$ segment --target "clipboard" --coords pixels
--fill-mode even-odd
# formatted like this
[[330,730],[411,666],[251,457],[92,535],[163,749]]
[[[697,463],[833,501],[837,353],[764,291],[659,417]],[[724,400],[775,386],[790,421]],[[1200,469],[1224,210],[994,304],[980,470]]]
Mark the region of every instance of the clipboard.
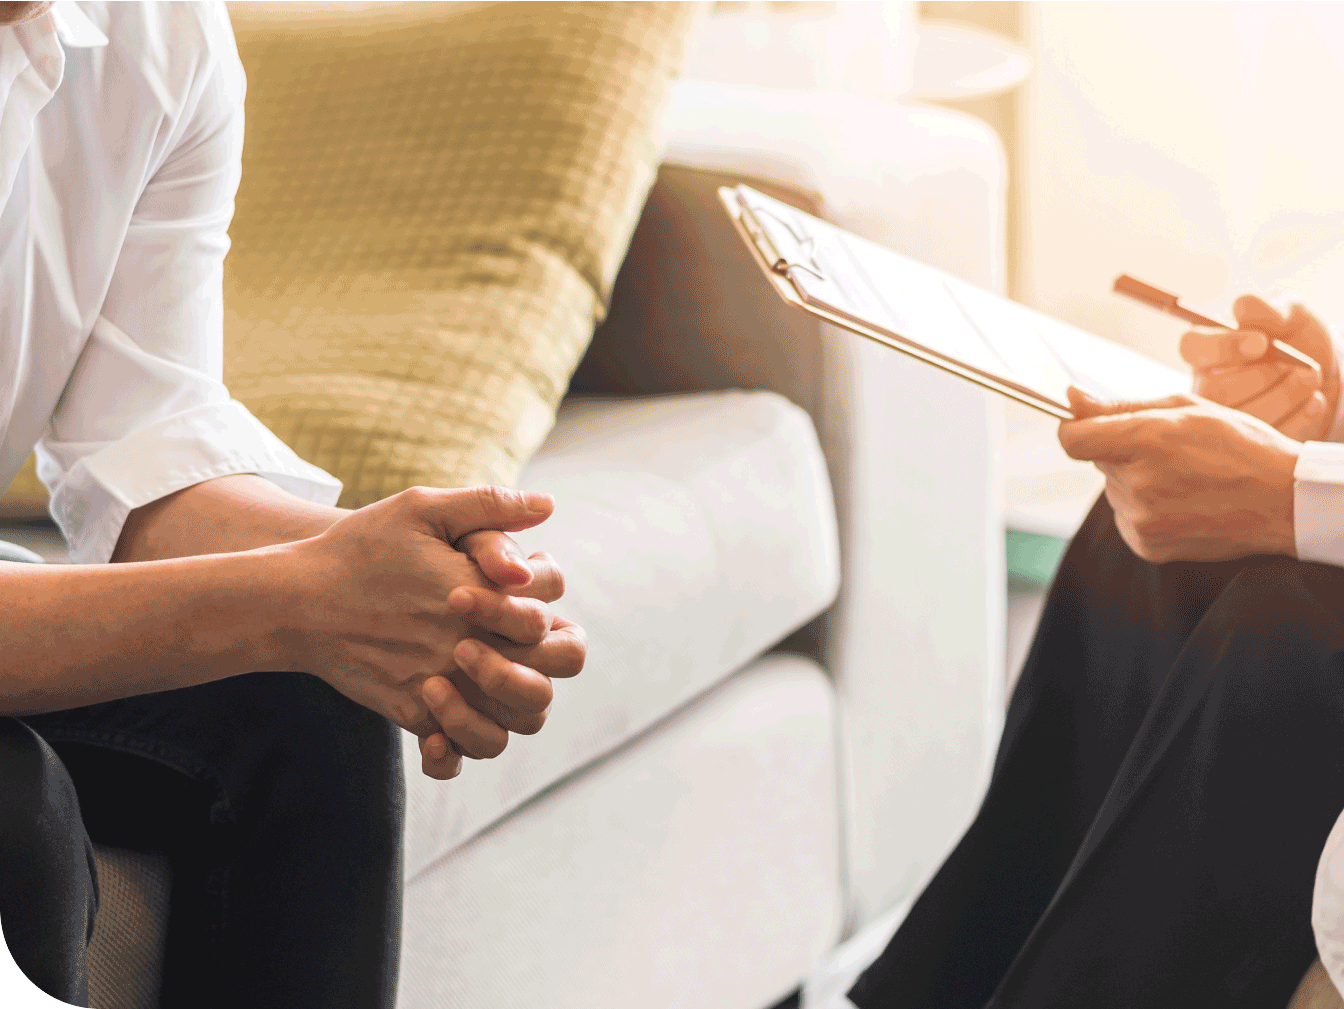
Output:
[[844,329],[908,355],[1060,419],[1073,419],[1065,391],[1072,384],[1100,398],[1143,401],[1189,391],[1189,375],[1123,346],[989,292],[846,231],[744,185],[717,190],[739,234],[777,293],[789,304]]

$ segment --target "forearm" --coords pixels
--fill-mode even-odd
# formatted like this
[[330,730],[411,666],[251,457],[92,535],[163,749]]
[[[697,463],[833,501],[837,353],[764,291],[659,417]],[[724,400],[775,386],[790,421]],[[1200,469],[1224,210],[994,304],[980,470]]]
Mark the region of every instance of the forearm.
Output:
[[4,659],[0,666],[0,714],[20,714],[56,710],[208,682],[257,669],[275,668],[283,653],[285,632],[277,615],[292,609],[288,598],[289,560],[282,547],[250,552],[140,564],[70,566],[0,563],[0,640],[4,640]]
[[320,534],[348,513],[348,510],[309,503],[286,492],[270,481],[250,473],[205,481],[134,510],[125,522],[112,562],[143,561],[243,551],[303,539]]

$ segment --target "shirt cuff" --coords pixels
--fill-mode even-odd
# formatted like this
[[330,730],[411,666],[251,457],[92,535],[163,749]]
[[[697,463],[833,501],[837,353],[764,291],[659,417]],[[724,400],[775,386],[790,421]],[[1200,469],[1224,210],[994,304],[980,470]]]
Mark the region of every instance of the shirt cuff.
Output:
[[1308,441],[1304,443],[1294,470],[1294,538],[1299,559],[1344,566],[1344,444]]
[[198,406],[132,433],[79,459],[53,490],[50,511],[67,542],[72,563],[108,563],[128,515],[134,509],[202,481],[246,472],[263,476],[293,495],[316,504],[335,505],[343,485],[321,469],[302,460],[235,399]]

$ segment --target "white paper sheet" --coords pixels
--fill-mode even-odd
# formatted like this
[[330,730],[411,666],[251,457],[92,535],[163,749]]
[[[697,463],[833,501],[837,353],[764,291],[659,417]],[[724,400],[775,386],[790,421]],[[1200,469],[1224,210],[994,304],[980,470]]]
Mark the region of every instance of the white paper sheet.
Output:
[[1189,390],[1188,375],[1115,343],[991,293],[866,240],[745,187],[737,187],[738,198],[774,244],[784,270],[805,302],[906,342],[1000,384],[1026,391],[1026,402],[1038,400],[1068,410],[1066,389],[1071,384],[1105,398],[1142,401]]

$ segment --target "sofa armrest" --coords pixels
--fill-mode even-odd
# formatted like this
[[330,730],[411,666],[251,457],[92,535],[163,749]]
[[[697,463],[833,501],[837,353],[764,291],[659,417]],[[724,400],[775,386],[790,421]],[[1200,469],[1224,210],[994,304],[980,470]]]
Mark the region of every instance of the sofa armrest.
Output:
[[[895,904],[931,874],[974,811],[988,774],[1002,719],[1005,610],[1002,508],[1002,404],[990,393],[789,308],[765,285],[715,195],[718,186],[742,181],[980,285],[1002,288],[1005,171],[1001,148],[989,127],[948,111],[886,105],[877,139],[850,132],[854,110],[828,120],[838,106],[802,107],[816,98],[724,89],[713,102],[697,84],[702,117],[672,111],[668,155],[683,163],[663,165],[615,288],[610,310],[571,386],[583,393],[651,394],[734,387],[772,389],[809,411],[826,455],[840,530],[843,580],[839,599],[799,649],[815,653],[834,678],[841,701],[850,807],[846,829],[854,927]],[[740,168],[731,172],[735,134]]]

